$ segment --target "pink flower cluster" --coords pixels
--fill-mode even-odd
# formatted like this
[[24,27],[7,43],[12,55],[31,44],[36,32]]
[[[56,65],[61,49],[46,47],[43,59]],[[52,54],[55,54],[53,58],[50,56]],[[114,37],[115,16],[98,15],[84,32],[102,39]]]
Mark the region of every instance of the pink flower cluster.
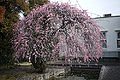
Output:
[[42,6],[40,6],[34,9],[26,16],[24,20],[21,21],[16,24],[16,28],[12,31],[14,31],[14,49],[16,53],[16,58],[19,58],[22,54],[23,58],[25,58],[30,59],[34,54],[37,58],[37,56],[42,57],[45,61],[49,59],[50,60],[55,60],[59,58],[62,53],[65,57],[65,61],[67,62],[71,62],[74,58],[76,58],[78,62],[82,62],[80,56],[84,62],[89,62],[92,60],[93,60],[97,61],[102,55],[102,44],[101,40],[104,40],[103,36],[101,34],[100,30],[99,30],[101,27],[95,23],[95,21],[87,15],[86,11],[77,9],[77,8],[72,6],[67,3],[49,3]]

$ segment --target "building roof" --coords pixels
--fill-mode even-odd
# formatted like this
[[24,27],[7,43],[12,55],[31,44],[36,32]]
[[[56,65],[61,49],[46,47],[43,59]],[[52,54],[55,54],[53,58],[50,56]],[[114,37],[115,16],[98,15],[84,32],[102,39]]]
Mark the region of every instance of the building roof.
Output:
[[103,16],[104,17],[97,17],[93,19],[105,18],[111,18],[116,17],[120,17],[120,15],[115,15],[117,16],[111,16],[107,17]]

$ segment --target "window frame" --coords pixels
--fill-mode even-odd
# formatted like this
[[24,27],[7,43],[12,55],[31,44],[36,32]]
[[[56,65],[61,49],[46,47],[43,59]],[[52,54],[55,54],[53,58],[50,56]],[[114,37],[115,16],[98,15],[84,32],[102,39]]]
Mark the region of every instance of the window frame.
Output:
[[107,48],[107,41],[106,37],[108,37],[106,35],[107,31],[101,31],[102,35],[104,39],[105,40],[101,40],[102,42],[102,48],[105,48],[103,49]]

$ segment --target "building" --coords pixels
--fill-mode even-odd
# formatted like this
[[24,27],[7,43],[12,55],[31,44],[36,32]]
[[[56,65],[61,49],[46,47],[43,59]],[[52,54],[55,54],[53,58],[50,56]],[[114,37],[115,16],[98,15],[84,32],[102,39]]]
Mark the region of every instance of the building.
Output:
[[107,47],[103,42],[103,57],[115,57],[119,58],[120,56],[120,52],[119,54],[120,50],[120,16],[111,16],[111,14],[105,14],[104,17],[100,17],[94,18],[98,25],[103,26],[101,27],[105,28],[100,30],[102,31],[107,43]]

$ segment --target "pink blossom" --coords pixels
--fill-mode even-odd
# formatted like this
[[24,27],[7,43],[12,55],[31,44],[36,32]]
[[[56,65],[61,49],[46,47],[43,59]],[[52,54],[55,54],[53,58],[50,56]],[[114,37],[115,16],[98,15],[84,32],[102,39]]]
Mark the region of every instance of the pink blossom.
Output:
[[[66,52],[65,53],[65,61],[66,63],[68,59],[71,63],[75,56],[77,59],[77,61],[81,61],[82,60],[78,60],[79,55],[83,55],[83,60],[84,62],[88,62],[94,59],[96,59],[97,62],[102,55],[102,44],[101,40],[104,40],[101,33],[99,29],[102,28],[101,26],[97,25],[95,21],[91,18],[90,17],[85,10],[79,10],[79,9],[68,4],[61,3],[49,3],[42,6],[37,7],[30,12],[25,18],[25,19],[17,23],[15,29],[13,29],[14,34],[14,38],[13,42],[14,44],[13,48],[16,53],[17,60],[22,53],[23,57],[24,58],[31,58],[31,55],[40,56],[46,60],[47,56],[52,56],[49,58],[54,60],[60,58],[55,56],[58,55],[63,54],[59,52],[62,51]],[[63,48],[60,50],[62,46],[66,47],[65,49]],[[69,56],[70,54],[73,58],[71,58]]]

